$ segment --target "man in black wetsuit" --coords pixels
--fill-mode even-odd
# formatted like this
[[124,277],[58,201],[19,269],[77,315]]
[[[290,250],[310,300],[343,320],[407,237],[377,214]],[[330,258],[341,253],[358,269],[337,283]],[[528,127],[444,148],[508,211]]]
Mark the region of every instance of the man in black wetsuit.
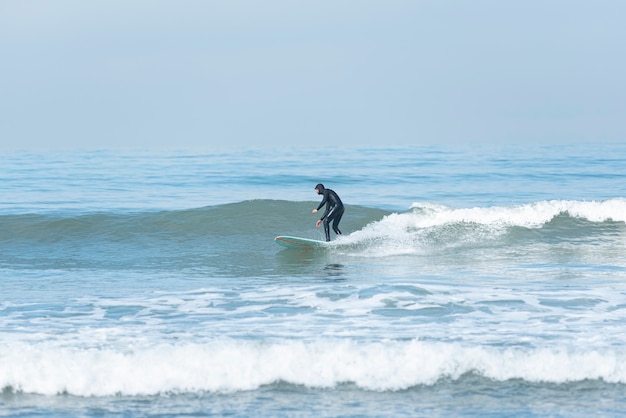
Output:
[[326,203],[326,208],[324,213],[320,220],[317,221],[316,226],[318,227],[323,223],[326,237],[326,241],[330,241],[330,236],[329,225],[330,221],[334,221],[332,226],[334,231],[337,235],[341,235],[341,231],[338,229],[338,225],[341,219],[345,209],[343,204],[336,192],[330,189],[326,189],[322,183],[316,185],[315,189],[318,195],[323,195],[323,199],[317,208],[313,209],[312,213],[317,213],[320,208]]

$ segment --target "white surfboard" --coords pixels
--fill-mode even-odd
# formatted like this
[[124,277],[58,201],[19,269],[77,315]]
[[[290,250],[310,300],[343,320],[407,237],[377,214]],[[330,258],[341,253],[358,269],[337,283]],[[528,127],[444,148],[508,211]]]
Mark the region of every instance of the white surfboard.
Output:
[[305,249],[320,248],[328,246],[328,242],[298,237],[288,236],[278,236],[273,240],[279,245],[289,248],[298,248]]

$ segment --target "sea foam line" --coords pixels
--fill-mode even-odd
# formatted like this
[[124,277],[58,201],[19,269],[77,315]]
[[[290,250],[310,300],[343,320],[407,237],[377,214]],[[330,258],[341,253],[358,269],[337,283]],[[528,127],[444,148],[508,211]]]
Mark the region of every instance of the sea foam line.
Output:
[[505,226],[540,227],[561,214],[567,214],[572,217],[583,219],[593,222],[603,222],[607,221],[626,222],[626,198],[616,198],[602,201],[580,201],[562,200],[542,201],[522,205],[466,208],[451,208],[446,206],[428,203],[414,203],[409,217],[413,220],[415,227],[423,228],[447,224],[464,222],[498,226]]
[[280,381],[310,387],[331,387],[344,383],[352,383],[365,390],[381,391],[400,390],[419,385],[434,385],[441,379],[457,379],[469,372],[495,380],[522,379],[529,381],[559,383],[592,379],[601,379],[610,383],[626,383],[626,350],[614,348],[603,350],[588,350],[572,347],[533,348],[469,347],[454,343],[435,343],[416,340],[407,341],[359,342],[353,340],[285,341],[266,342],[256,341],[223,340],[202,344],[160,345],[130,349],[125,352],[109,349],[82,349],[78,347],[55,347],[48,344],[0,346],[0,389],[49,395],[64,393],[81,396],[152,395],[161,393],[210,392],[228,392],[254,389]]

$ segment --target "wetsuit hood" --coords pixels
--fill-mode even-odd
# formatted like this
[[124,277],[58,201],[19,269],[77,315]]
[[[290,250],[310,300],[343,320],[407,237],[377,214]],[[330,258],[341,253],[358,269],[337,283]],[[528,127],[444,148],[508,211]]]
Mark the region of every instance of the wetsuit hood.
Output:
[[325,188],[323,184],[320,183],[315,186],[316,191],[317,190],[318,190],[318,194],[323,194]]

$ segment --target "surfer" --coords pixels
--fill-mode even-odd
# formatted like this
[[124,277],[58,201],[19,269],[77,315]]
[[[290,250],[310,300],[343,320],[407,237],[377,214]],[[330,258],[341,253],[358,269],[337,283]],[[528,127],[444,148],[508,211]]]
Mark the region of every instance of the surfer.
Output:
[[331,221],[333,222],[332,226],[333,230],[337,235],[341,235],[341,232],[338,227],[340,221],[344,213],[345,208],[341,200],[335,191],[325,188],[322,183],[316,185],[315,190],[318,195],[323,195],[323,199],[317,208],[312,210],[312,213],[317,213],[322,206],[326,203],[326,208],[324,214],[316,223],[316,227],[319,227],[323,222],[326,239],[327,242],[330,241],[330,236],[329,225]]

